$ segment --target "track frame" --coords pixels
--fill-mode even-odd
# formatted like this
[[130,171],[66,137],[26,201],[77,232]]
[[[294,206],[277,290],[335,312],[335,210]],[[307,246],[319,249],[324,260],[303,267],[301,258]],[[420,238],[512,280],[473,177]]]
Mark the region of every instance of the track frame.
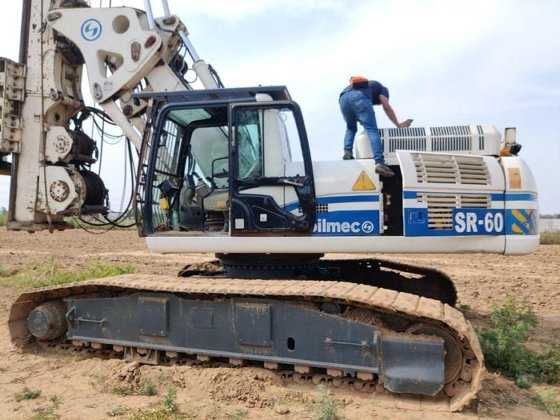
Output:
[[[100,297],[108,298],[125,294],[172,294],[191,299],[219,300],[236,298],[266,300],[282,300],[293,303],[294,301],[314,304],[327,302],[350,307],[355,310],[345,313],[355,321],[372,323],[386,334],[405,332],[410,325],[399,326],[395,319],[408,319],[410,323],[423,323],[453,336],[461,348],[463,364],[456,379],[446,384],[441,392],[426,401],[440,404],[444,402],[450,411],[459,411],[475,397],[479,389],[483,371],[483,358],[477,338],[472,327],[456,309],[432,299],[365,285],[340,282],[281,280],[277,281],[194,277],[187,280],[179,278],[147,275],[127,275],[49,289],[33,291],[20,296],[12,308],[9,321],[11,337],[14,344],[22,346],[31,339],[26,326],[28,314],[41,303],[55,300]],[[345,376],[343,370],[318,368],[312,365],[297,364],[290,366],[296,373],[311,373],[318,369],[323,369],[324,374],[332,377]],[[81,342],[100,349],[107,344],[100,342]],[[154,349],[140,348],[141,356],[148,353]],[[207,358],[219,356],[200,353],[197,357]],[[267,363],[281,367],[281,363],[264,361],[265,367]],[[243,364],[245,359],[230,358]],[[118,351],[127,346],[116,345]],[[130,346],[134,351],[138,352],[138,348]],[[376,324],[378,316],[382,321]]]

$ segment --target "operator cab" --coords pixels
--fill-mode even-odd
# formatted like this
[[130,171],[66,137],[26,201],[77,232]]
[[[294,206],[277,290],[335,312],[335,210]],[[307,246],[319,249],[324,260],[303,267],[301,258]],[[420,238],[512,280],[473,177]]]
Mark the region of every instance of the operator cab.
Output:
[[[312,163],[304,124],[300,109],[284,87],[266,87],[177,92],[154,95],[152,142],[143,156],[147,164],[144,168],[145,185],[142,194],[143,231],[147,235],[236,235],[278,233],[296,234],[309,233],[313,228],[315,221],[315,196]],[[285,209],[285,197],[295,195],[301,210],[297,215]],[[295,161],[301,161],[300,170],[294,175],[287,175],[287,168]]]

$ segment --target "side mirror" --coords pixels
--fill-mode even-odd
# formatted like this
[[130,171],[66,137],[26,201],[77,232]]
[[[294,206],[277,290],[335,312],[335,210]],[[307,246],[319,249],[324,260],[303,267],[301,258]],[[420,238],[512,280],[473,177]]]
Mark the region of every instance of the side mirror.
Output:
[[230,158],[227,156],[219,158],[213,160],[212,163],[212,172],[211,176],[212,180],[215,178],[221,179],[219,178],[227,178],[229,177],[229,173],[227,170],[223,169],[221,173],[216,173],[216,163],[220,161],[226,160],[226,161]]

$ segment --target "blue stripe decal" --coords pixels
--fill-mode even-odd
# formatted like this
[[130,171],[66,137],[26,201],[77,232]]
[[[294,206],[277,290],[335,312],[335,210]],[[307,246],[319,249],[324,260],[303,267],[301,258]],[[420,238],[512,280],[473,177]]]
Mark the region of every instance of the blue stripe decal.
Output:
[[355,195],[353,196],[344,196],[322,197],[317,197],[318,204],[328,204],[358,202],[379,202],[379,195],[371,195],[365,196]]
[[[492,193],[491,196],[492,201],[537,201],[537,194],[531,193]],[[428,191],[423,192],[407,191],[403,191],[403,199],[416,199],[418,195],[424,193],[432,193]],[[445,194],[462,194],[466,195],[470,194],[477,195],[484,194],[484,192],[480,191],[465,192],[451,191],[447,192],[446,190]]]
[[537,195],[530,193],[509,193],[505,194],[501,193],[502,194],[492,194],[491,197],[493,201],[537,201]]

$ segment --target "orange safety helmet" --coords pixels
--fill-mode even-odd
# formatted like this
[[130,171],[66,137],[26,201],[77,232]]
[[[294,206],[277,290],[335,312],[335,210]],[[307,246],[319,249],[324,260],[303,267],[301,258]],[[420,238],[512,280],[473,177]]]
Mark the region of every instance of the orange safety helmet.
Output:
[[367,84],[369,81],[368,79],[362,76],[353,76],[350,78],[350,82],[352,86]]

